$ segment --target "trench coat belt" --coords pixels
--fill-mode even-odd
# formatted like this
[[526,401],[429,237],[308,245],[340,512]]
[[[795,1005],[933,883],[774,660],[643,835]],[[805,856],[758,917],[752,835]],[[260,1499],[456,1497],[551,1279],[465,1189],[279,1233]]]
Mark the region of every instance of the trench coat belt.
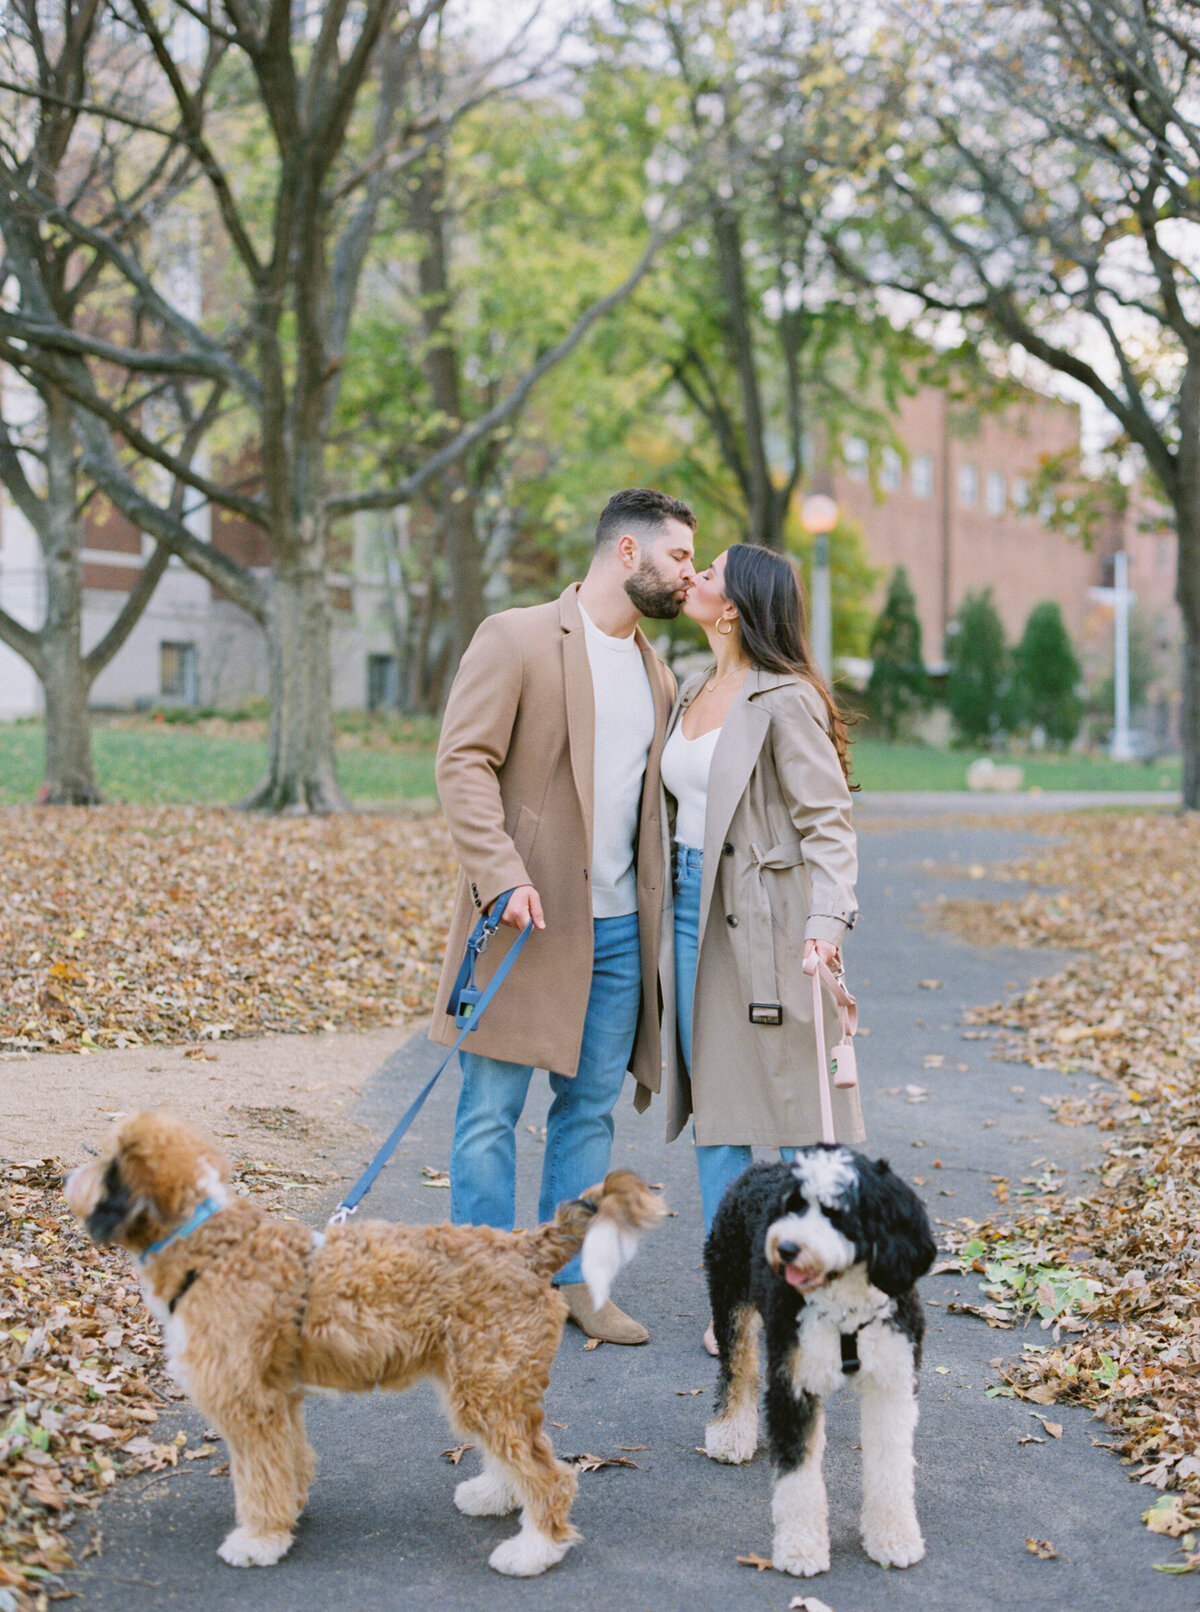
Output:
[[748,845],[748,852],[756,873],[749,892],[748,939],[752,1001],[759,1003],[778,1003],[781,999],[778,974],[776,969],[774,926],[764,873],[782,871],[803,864],[803,841],[798,838],[774,846],[764,851],[754,844]]

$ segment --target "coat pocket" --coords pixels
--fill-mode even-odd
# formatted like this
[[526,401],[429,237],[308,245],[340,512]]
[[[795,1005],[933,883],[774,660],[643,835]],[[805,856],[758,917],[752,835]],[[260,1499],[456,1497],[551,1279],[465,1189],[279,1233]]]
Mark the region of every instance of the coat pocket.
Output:
[[523,805],[520,809],[512,835],[514,847],[521,860],[527,864],[529,855],[532,851],[540,824],[540,818]]

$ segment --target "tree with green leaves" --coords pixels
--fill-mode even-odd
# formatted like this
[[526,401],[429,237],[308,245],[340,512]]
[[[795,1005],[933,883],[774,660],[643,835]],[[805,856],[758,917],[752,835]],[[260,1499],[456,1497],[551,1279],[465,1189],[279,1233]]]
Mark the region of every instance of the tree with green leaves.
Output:
[[[29,246],[16,272],[21,299],[0,312],[0,357],[30,379],[53,383],[72,404],[84,472],[136,526],[156,536],[263,624],[267,638],[272,713],[266,774],[243,805],[298,812],[343,808],[333,749],[330,569],[338,554],[338,523],[362,512],[394,512],[433,488],[451,513],[463,488],[454,468],[519,412],[538,383],[639,280],[671,226],[643,223],[632,264],[599,259],[606,287],[536,349],[505,391],[466,422],[459,415],[447,341],[455,315],[441,273],[439,154],[452,128],[483,100],[527,84],[544,54],[528,37],[536,6],[502,24],[503,40],[490,59],[460,44],[461,71],[417,84],[448,1],[367,0],[298,8],[288,0],[230,0],[218,10],[175,0],[108,0],[117,26],[154,68],[156,116],[139,120],[144,167],[170,175],[173,209],[198,223],[196,262],[163,266],[154,228],[125,235],[125,213],[99,217],[89,195],[50,195],[40,174],[24,175],[0,157],[0,228]],[[420,372],[433,412],[366,476],[334,465],[332,442],[354,324],[381,277],[415,270],[420,286]],[[45,284],[47,242],[68,235],[82,273],[118,282],[140,322],[122,341],[81,336],[58,319]],[[153,491],[162,486],[162,469],[219,513],[239,520],[270,565],[239,564],[193,534]],[[460,643],[483,608],[479,558],[465,520],[443,520],[445,567],[465,606],[453,623]],[[31,105],[50,96],[86,111],[91,138],[101,141],[129,115],[91,97],[85,81],[45,93],[20,60],[8,88]],[[237,473],[212,474],[181,451],[187,421],[201,417],[214,394],[226,399],[220,459]],[[381,263],[376,249],[386,202],[411,181],[408,249],[396,263]],[[72,0],[54,0],[55,27],[71,27]]]
[[947,674],[945,700],[960,738],[970,744],[985,743],[1002,730],[1008,679],[1008,657],[1003,626],[989,587],[979,592],[968,592],[959,607],[948,630],[946,646]]
[[1033,607],[1012,657],[1013,708],[1020,721],[1040,727],[1052,742],[1065,747],[1077,736],[1084,708],[1079,693],[1081,670],[1057,602],[1045,601]]
[[866,690],[870,715],[890,741],[894,741],[908,728],[915,717],[929,708],[931,689],[923,658],[921,626],[914,595],[905,568],[898,565],[892,574],[884,604],[872,629],[869,646],[872,669]]
[[692,456],[693,468],[713,468],[711,502],[734,509],[741,539],[785,551],[801,484],[820,462],[835,459],[846,435],[885,439],[895,397],[913,385],[915,349],[832,263],[817,222],[870,159],[869,106],[886,121],[888,69],[863,43],[857,17],[820,7],[760,6],[741,0],[617,0],[609,26],[595,28],[596,77],[606,76],[620,105],[640,102],[639,118],[653,128],[652,171],[690,171],[698,222],[668,249],[637,300],[653,313],[654,348],[668,363],[672,391],[703,430],[709,452]]
[[911,294],[943,329],[950,319],[1001,368],[1024,356],[1090,390],[1171,504],[1178,541],[1175,593],[1184,625],[1181,712],[1184,808],[1200,811],[1200,286],[1193,243],[1200,216],[1200,19],[1194,6],[1113,0],[963,0],[952,6],[895,9],[894,51],[906,59],[904,139],[888,143],[880,190],[833,223],[846,259],[854,258],[864,278]]

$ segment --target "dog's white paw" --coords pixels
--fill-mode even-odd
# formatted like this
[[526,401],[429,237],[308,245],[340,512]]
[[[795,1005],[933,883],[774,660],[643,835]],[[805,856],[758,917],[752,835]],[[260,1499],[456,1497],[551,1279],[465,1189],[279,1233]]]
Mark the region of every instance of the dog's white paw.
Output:
[[913,1565],[923,1559],[925,1552],[925,1542],[915,1522],[911,1525],[899,1525],[893,1523],[885,1527],[864,1527],[862,1533],[863,1545],[867,1555],[881,1566],[902,1568]]
[[276,1533],[257,1535],[242,1527],[237,1527],[228,1534],[218,1549],[218,1555],[228,1564],[235,1567],[269,1566],[279,1561],[288,1551],[294,1538],[290,1533]]
[[454,1499],[456,1507],[464,1514],[474,1516],[501,1516],[509,1514],[517,1508],[519,1501],[503,1472],[487,1466],[477,1477],[460,1482],[455,1488]]
[[795,1576],[810,1577],[827,1572],[830,1567],[830,1551],[828,1539],[799,1540],[791,1530],[783,1539],[778,1531],[775,1536],[772,1549],[772,1564],[775,1569]]
[[489,1558],[489,1564],[495,1571],[509,1576],[530,1577],[540,1574],[561,1560],[573,1541],[557,1542],[539,1530],[526,1524],[519,1533],[496,1547]]
[[705,1432],[705,1452],[711,1459],[728,1464],[744,1464],[752,1459],[758,1447],[758,1415],[756,1407],[751,1407],[747,1412],[727,1416],[707,1424]]

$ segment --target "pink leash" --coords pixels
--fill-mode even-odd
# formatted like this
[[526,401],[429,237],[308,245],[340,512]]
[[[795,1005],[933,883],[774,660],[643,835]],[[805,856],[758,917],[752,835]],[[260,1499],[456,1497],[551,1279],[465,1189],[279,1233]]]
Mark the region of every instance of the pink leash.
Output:
[[[856,1060],[852,1038],[857,1028],[857,1008],[855,999],[847,992],[841,981],[814,952],[803,964],[803,970],[811,976],[813,991],[813,1014],[818,1060],[818,1082],[823,1142],[836,1143],[833,1115],[830,1082],[842,1090],[857,1086]],[[841,1038],[831,1054],[827,1056],[821,983],[827,986],[837,1008],[841,1029]]]

